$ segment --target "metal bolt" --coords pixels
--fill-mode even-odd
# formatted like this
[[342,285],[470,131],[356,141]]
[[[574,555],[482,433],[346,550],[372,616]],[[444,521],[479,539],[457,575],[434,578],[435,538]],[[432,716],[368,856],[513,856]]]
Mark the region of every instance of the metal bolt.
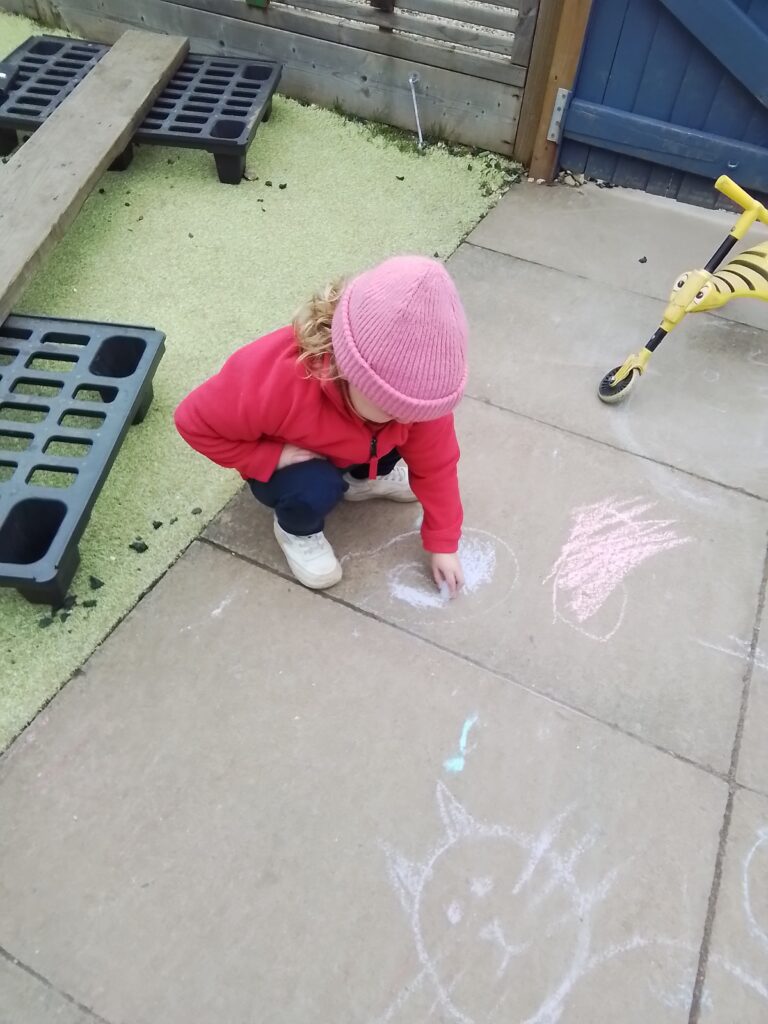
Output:
[[418,135],[419,140],[418,147],[420,149],[424,148],[425,144],[422,131],[419,113],[416,91],[416,86],[420,81],[420,77],[419,73],[414,71],[410,74],[408,79],[411,90],[415,116]]

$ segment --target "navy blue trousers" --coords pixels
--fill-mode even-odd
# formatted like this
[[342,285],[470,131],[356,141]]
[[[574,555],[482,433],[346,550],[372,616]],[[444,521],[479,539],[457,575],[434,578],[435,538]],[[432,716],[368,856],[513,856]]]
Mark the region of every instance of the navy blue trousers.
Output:
[[[326,515],[340,502],[348,486],[344,479],[345,470],[339,469],[325,459],[313,459],[276,471],[266,483],[253,480],[248,481],[251,490],[258,501],[275,511],[278,523],[288,533],[299,536],[308,536],[323,531]],[[378,461],[378,476],[388,475],[400,460],[399,452],[395,449]],[[368,465],[350,467],[346,472],[359,479],[366,479],[368,475]]]

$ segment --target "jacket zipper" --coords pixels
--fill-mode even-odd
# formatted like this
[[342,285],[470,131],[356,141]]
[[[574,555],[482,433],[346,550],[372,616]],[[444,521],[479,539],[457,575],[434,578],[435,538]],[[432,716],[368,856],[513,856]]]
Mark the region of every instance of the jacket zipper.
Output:
[[370,443],[369,462],[369,480],[376,480],[378,473],[378,438],[376,435],[372,435]]

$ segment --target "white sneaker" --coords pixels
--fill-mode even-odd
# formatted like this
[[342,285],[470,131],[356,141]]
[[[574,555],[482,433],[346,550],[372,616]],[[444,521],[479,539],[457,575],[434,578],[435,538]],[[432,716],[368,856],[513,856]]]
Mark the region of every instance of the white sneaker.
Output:
[[390,473],[372,480],[368,479],[359,480],[345,473],[345,480],[349,486],[344,496],[346,501],[357,502],[375,499],[385,499],[397,502],[414,502],[418,500],[410,487],[408,470],[406,465],[400,461]]
[[293,574],[299,582],[310,589],[319,590],[330,588],[342,580],[342,568],[330,544],[322,532],[308,536],[298,536],[290,534],[283,530],[275,518],[274,527],[275,537],[285,556]]

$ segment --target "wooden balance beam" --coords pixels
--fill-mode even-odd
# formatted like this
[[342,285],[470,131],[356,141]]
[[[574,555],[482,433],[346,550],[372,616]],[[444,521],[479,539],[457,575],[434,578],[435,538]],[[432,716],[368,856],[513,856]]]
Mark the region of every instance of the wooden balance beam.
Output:
[[187,39],[137,31],[127,31],[37,131],[0,168],[0,327],[39,267],[75,218],[98,181],[129,142],[156,99],[189,52]]

